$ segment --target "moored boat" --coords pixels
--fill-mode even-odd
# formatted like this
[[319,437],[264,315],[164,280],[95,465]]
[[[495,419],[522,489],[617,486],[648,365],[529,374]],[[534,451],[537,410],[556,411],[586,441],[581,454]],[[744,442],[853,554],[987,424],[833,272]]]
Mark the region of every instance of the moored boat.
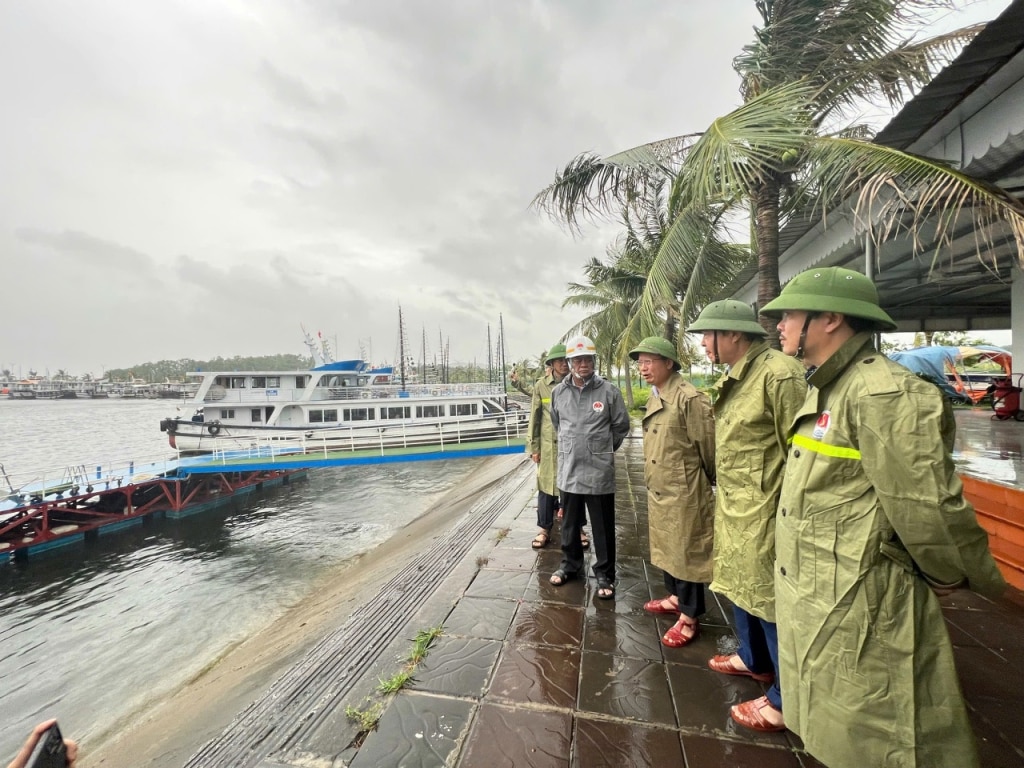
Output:
[[194,400],[195,412],[190,418],[167,418],[160,421],[160,430],[168,433],[170,446],[185,453],[262,448],[303,451],[355,451],[375,448],[382,449],[521,438],[525,433],[527,413],[508,400],[501,385],[484,383],[403,385],[395,382],[393,368],[372,368],[359,359],[329,363],[307,371],[249,371],[189,373],[200,380]]

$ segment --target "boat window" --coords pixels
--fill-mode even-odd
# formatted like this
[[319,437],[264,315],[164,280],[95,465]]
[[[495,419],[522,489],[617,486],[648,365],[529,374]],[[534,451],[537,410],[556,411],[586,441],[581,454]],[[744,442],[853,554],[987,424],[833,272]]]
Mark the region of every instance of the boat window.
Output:
[[428,405],[426,406],[417,406],[416,410],[417,418],[438,418],[443,416],[444,405]]
[[389,377],[385,375],[378,375],[374,377],[373,382],[374,385],[383,385],[388,383]]
[[276,388],[280,387],[280,377],[266,377],[266,386],[269,388]]
[[411,410],[410,406],[401,406],[397,407],[381,407],[381,419],[406,419],[410,418]]
[[220,419],[235,419],[235,413],[234,409],[220,409]]
[[253,376],[251,386],[254,389],[265,389],[267,385],[266,381],[266,377],[260,376]]
[[359,386],[367,386],[369,382],[369,378],[367,377],[360,377],[359,380]]
[[338,422],[338,413],[337,409],[324,409],[324,422]]
[[245,377],[232,377],[231,380],[230,387],[238,389],[245,388]]
[[301,389],[305,388],[306,384],[306,376],[295,376],[295,389]]
[[374,413],[375,409],[373,408],[347,408],[343,410],[343,421],[362,421],[373,420],[375,417]]
[[450,416],[462,416],[477,415],[477,403],[460,403],[450,405]]
[[251,411],[251,421],[254,423],[260,423],[262,418],[262,410],[259,408],[252,408]]

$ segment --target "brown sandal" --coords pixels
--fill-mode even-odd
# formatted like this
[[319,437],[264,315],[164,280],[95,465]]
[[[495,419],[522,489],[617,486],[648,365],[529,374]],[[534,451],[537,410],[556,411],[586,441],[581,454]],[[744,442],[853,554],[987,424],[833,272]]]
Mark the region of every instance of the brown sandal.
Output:
[[542,549],[549,543],[550,537],[546,531],[540,531],[535,537],[532,542],[532,548],[537,549]]

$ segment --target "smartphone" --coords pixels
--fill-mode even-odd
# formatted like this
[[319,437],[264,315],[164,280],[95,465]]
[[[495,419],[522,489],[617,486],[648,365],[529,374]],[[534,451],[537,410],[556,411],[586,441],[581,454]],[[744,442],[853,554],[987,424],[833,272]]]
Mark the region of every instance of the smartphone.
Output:
[[26,768],[66,768],[67,762],[66,750],[62,735],[57,724],[53,723],[39,738],[29,757]]

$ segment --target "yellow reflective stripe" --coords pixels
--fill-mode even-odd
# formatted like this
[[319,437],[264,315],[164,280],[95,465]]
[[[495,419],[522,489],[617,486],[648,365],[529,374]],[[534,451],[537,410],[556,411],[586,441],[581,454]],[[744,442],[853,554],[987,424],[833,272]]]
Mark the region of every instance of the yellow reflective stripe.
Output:
[[792,440],[793,444],[824,455],[832,457],[859,460],[861,459],[861,452],[856,449],[832,445],[800,435],[793,435]]
[[551,399],[549,398],[542,398],[541,400],[542,404],[549,404],[551,401]]

